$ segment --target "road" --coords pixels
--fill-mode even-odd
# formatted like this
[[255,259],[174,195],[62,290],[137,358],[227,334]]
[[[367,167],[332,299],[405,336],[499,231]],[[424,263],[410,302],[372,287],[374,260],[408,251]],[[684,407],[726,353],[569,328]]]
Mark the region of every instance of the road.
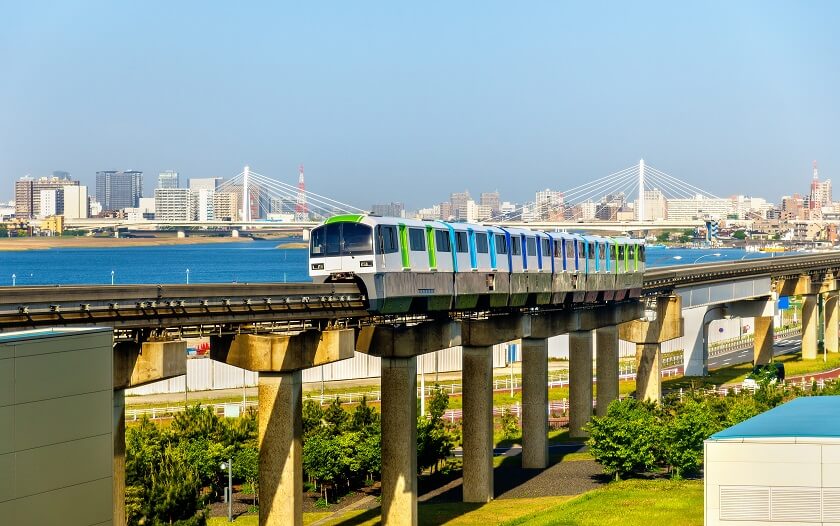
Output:
[[[751,347],[745,349],[733,351],[708,358],[708,368],[711,370],[746,363],[751,363],[753,359],[753,350]],[[801,347],[801,337],[798,336],[779,340],[774,345],[774,356],[777,356],[798,351]]]

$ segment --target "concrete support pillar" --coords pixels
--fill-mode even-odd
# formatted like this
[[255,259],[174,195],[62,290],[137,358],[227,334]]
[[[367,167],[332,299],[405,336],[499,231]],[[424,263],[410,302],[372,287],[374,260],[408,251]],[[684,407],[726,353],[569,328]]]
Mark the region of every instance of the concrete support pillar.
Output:
[[522,338],[522,345],[522,441],[522,467],[528,469],[545,469],[548,465],[548,386],[548,339],[542,339]]
[[825,295],[824,304],[824,345],[827,352],[838,352],[838,325],[840,322],[838,315],[838,295],[836,291]]
[[684,376],[708,376],[708,347],[707,343],[709,322],[720,316],[721,312],[720,306],[687,308],[682,311],[684,323],[683,351],[684,355]]
[[264,525],[302,525],[303,478],[302,473],[302,394],[301,371],[260,373],[258,382],[259,456],[259,485],[260,491],[259,524]]
[[593,360],[592,331],[574,331],[569,334],[569,371],[570,377],[569,392],[569,423],[570,437],[579,438],[589,436],[582,428],[591,420],[593,405],[593,392],[592,388],[593,376],[592,372]]
[[818,347],[818,307],[817,303],[819,298],[818,294],[808,294],[803,296],[802,327],[802,359],[816,359]]
[[463,502],[486,503],[493,499],[494,493],[492,457],[493,457],[493,358],[491,346],[463,346],[463,365],[462,377],[463,403]]
[[125,455],[126,451],[125,434],[125,389],[115,389],[113,395],[113,492],[113,526],[126,526],[125,495]]
[[617,326],[612,325],[596,329],[595,345],[596,349],[596,414],[603,417],[606,413],[608,405],[619,396],[619,347]]
[[661,344],[657,343],[643,343],[636,345],[636,364],[637,368],[636,377],[636,397],[640,400],[646,400],[658,402],[661,400]]
[[771,316],[756,316],[754,319],[754,356],[753,361],[755,365],[761,365],[770,363],[773,358],[774,330],[774,318]]
[[417,456],[416,451],[417,387],[416,383],[417,367],[416,357],[404,358],[383,358],[381,360],[381,388],[382,396],[381,413],[382,491],[381,495],[382,521],[384,525],[414,526],[418,524],[417,503]]

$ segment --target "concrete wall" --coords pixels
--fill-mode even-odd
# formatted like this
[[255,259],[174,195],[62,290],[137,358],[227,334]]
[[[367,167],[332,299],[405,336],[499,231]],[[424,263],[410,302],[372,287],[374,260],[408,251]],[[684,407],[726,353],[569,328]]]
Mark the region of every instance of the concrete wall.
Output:
[[817,438],[805,442],[800,438],[786,443],[781,438],[776,441],[707,441],[705,447],[705,526],[743,526],[772,525],[803,526],[807,524],[840,524],[840,443],[821,442]]
[[0,335],[0,523],[18,526],[99,526],[112,524],[113,432],[112,410],[113,396],[112,335],[109,329],[82,330],[30,331]]

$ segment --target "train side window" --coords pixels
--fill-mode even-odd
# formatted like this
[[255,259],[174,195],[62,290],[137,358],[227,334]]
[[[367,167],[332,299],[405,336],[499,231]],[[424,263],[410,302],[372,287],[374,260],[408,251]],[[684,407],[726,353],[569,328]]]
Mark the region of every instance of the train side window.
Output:
[[517,255],[521,255],[521,239],[517,236],[511,236],[511,254],[515,256]]
[[593,259],[595,258],[595,254],[596,248],[594,243],[589,243],[588,253],[588,257],[589,259]]
[[409,233],[409,246],[411,251],[426,251],[424,230],[419,228],[409,228],[408,235]]
[[567,240],[563,243],[565,243],[566,251],[566,258],[570,260],[573,259],[575,254],[574,249],[574,241],[568,240]]
[[326,227],[320,227],[315,229],[311,232],[310,251],[310,256],[322,256],[325,254],[326,246]]
[[468,253],[468,248],[467,233],[462,231],[456,231],[455,234],[456,248],[456,252],[461,253]]
[[638,249],[638,259],[640,263],[644,263],[645,261],[645,246],[643,245],[639,245],[637,251]]
[[387,225],[381,225],[378,227],[377,247],[381,254],[387,254],[399,252],[399,248],[397,240],[397,230],[395,226]]
[[598,246],[599,258],[601,261],[605,260],[606,254],[606,248],[605,243],[600,243]]
[[550,244],[548,239],[543,238],[541,241],[542,245],[542,253],[544,257],[550,254]]
[[618,247],[618,259],[623,261],[625,252],[625,247],[623,244],[619,244]]
[[562,250],[563,246],[562,241],[561,239],[556,239],[555,237],[554,242],[554,252],[553,256],[556,258],[562,258],[563,255]]
[[486,254],[489,253],[488,237],[486,233],[476,233],[475,236],[476,249],[478,253]]
[[530,256],[536,256],[536,242],[535,238],[531,237],[527,237],[529,238],[526,238],[527,250],[527,254]]
[[496,248],[497,254],[503,255],[507,254],[507,244],[506,239],[504,235],[496,235]]
[[436,247],[437,251],[442,252],[451,252],[450,239],[448,231],[439,230],[435,230],[435,235]]

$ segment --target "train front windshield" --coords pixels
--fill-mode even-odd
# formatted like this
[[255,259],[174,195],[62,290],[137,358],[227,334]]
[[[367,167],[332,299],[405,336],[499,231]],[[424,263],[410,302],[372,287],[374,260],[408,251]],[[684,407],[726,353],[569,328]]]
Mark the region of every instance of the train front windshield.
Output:
[[311,234],[310,251],[310,257],[339,256],[348,256],[369,255],[373,254],[373,238],[371,226],[358,223],[333,223],[324,225],[313,230]]

